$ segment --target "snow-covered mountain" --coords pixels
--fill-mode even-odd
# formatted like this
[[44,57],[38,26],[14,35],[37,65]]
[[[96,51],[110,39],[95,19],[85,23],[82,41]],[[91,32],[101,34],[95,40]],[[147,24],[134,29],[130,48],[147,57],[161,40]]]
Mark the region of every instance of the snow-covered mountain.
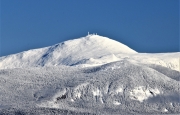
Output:
[[123,44],[108,38],[97,35],[88,35],[88,36],[77,39],[67,41],[48,47],[26,51],[20,53],[2,57],[0,57],[0,114],[81,114],[150,114],[171,113],[176,114],[180,113],[180,81],[179,62],[180,53],[159,53],[155,54],[139,53],[135,51]]
[[31,67],[55,66],[61,65],[76,66],[83,66],[83,67],[100,65],[112,62],[126,59],[127,60],[135,61],[139,63],[157,64],[163,66],[176,70],[179,70],[179,63],[180,53],[175,53],[153,54],[148,54],[138,53],[132,49],[125,45],[121,43],[111,39],[97,35],[88,35],[88,36],[77,39],[67,41],[51,46],[43,48],[30,50],[16,54],[11,55],[2,57],[0,59],[0,69],[14,68]]
[[100,36],[96,35],[88,35],[88,36],[77,39],[67,41],[48,47],[37,49],[31,50],[8,56],[0,58],[0,68],[15,68],[19,67],[44,66],[65,65],[73,65],[83,61],[88,60],[92,58],[100,58],[104,56],[108,56],[109,55],[122,53],[125,54],[132,54],[137,52],[133,50],[123,44],[105,37]]
[[148,65],[136,64],[125,60],[94,67],[82,68],[64,66],[52,67],[29,68],[27,69],[22,68],[12,69],[8,69],[0,70],[0,114],[6,113],[8,114],[12,113],[13,114],[17,113],[26,114],[58,114],[78,114],[82,113],[87,114],[144,114],[177,113],[176,114],[180,113],[180,102],[179,98],[180,94],[180,85],[179,87],[180,79],[180,72],[163,67],[157,67],[153,65]]

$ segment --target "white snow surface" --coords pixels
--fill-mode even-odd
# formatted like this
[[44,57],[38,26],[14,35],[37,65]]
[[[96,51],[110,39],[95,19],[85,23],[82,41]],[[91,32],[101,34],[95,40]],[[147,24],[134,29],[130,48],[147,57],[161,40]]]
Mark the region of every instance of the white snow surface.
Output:
[[137,113],[151,114],[162,113],[180,113],[180,103],[179,99],[180,93],[180,79],[179,64],[180,52],[174,53],[159,53],[155,54],[143,53],[139,53],[135,51],[123,44],[105,37],[97,35],[90,35],[77,39],[71,40],[48,47],[26,51],[20,53],[2,57],[0,57],[0,115],[1,113],[1,109],[18,108],[54,108],[77,112],[104,114],[120,114],[128,112],[132,114]]
[[35,66],[33,67],[40,66],[47,66],[68,65],[74,65],[82,62],[88,60],[93,62],[91,63],[98,63],[98,60],[93,60],[93,58],[97,59],[98,58],[103,58],[104,62],[108,61],[110,61],[103,56],[113,55],[109,58],[116,60],[116,57],[112,54],[117,54],[122,53],[129,54],[136,53],[136,52],[123,44],[120,43],[111,39],[97,35],[88,35],[88,36],[77,39],[67,41],[49,47],[38,49],[31,50],[12,55],[7,56],[3,57],[0,58],[0,69],[9,68],[18,68],[30,66]]
[[143,63],[148,64],[156,64],[173,69],[174,70],[178,70],[179,72],[179,63],[180,53],[162,53],[156,54],[138,53],[132,49],[125,45],[121,43],[111,39],[97,35],[88,35],[88,36],[77,39],[71,40],[66,41],[55,45],[43,48],[26,51],[16,54],[0,57],[0,69],[31,67],[57,66],[62,65],[74,66],[85,67],[96,66],[112,62],[123,60],[130,60],[133,62]]
[[134,100],[138,100],[138,101],[142,102],[150,97],[157,96],[155,95],[160,94],[159,90],[157,89],[150,89],[152,90],[148,89],[147,89],[143,86],[138,86],[140,87],[136,87],[131,91],[130,92],[130,98]]
[[[180,89],[178,80],[173,79],[167,75],[160,73],[167,69],[161,69],[164,70],[159,72],[151,68],[147,65],[135,64],[131,62],[127,61],[122,62],[118,61],[96,67],[86,68],[69,67],[69,66],[40,67],[28,68],[4,69],[0,70],[0,108],[6,109],[15,107],[18,108],[30,108],[34,107],[39,108],[52,108],[82,112],[83,111],[93,112],[95,111],[100,112],[106,111],[106,114],[111,114],[112,111],[104,108],[110,108],[115,111],[117,108],[120,114],[123,111],[129,112],[133,112],[133,110],[145,113],[158,113],[163,111],[169,113],[164,108],[171,111],[175,113],[180,112],[178,108],[180,107],[179,96],[180,96],[179,91]],[[106,69],[111,68],[116,66],[114,65],[121,67],[116,69]],[[171,75],[176,75],[173,70],[166,68],[172,71]],[[143,106],[139,108],[139,106]]]

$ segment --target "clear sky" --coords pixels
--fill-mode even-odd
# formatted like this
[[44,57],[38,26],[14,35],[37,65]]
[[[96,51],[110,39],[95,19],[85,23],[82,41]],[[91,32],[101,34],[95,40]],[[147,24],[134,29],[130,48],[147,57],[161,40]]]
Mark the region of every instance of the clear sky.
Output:
[[97,33],[100,35],[105,36],[118,41],[122,43],[127,45],[133,49],[139,52],[153,53],[170,52],[178,52],[180,48],[179,35],[179,0],[1,0],[1,14],[0,20],[1,24],[0,49],[0,56],[3,56],[31,49],[39,48],[48,46],[71,39],[82,37],[87,35],[88,31],[91,33]]

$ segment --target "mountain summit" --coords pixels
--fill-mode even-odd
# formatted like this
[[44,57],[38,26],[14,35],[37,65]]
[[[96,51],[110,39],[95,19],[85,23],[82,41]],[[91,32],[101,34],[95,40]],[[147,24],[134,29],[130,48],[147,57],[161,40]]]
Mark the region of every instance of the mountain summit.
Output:
[[179,57],[180,53],[179,52],[175,53],[161,53],[157,54],[139,53],[135,51],[127,46],[117,41],[110,39],[109,38],[97,35],[87,35],[86,37],[82,37],[78,39],[69,40],[64,42],[53,45],[48,47],[30,50],[8,56],[0,57],[0,69],[16,68],[33,67],[55,66],[65,65],[68,66],[72,66],[89,67],[101,65],[117,61],[124,60],[128,60],[134,63],[150,64],[154,64],[170,68],[171,69],[179,71]]
[[112,59],[114,54],[121,54],[119,53],[126,54],[131,54],[138,53],[127,46],[121,43],[111,39],[97,35],[88,35],[88,36],[77,39],[71,40],[66,41],[52,46],[38,49],[35,49],[7,56],[3,57],[0,58],[0,69],[7,68],[27,67],[42,66],[66,65],[75,65],[79,63],[81,63],[87,60],[95,58],[100,58],[106,56],[111,55]]

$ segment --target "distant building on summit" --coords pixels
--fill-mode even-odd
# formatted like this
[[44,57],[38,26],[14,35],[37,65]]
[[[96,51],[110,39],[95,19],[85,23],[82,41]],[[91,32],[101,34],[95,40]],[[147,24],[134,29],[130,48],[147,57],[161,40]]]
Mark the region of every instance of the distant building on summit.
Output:
[[88,35],[99,35],[96,33],[90,34],[88,31]]

